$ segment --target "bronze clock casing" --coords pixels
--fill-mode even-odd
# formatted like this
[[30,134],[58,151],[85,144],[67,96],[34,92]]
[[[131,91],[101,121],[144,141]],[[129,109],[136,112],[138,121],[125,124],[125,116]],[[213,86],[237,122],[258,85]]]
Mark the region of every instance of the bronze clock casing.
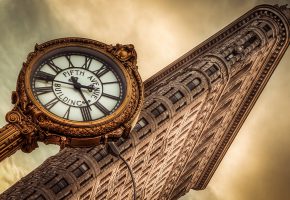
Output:
[[[93,146],[102,143],[106,143],[107,139],[112,139],[128,135],[134,125],[141,110],[143,99],[143,84],[136,65],[137,61],[137,56],[133,45],[122,45],[118,44],[115,46],[109,45],[93,40],[82,38],[62,38],[49,41],[39,45],[37,43],[33,52],[29,53],[27,59],[24,63],[18,78],[16,91],[12,95],[12,101],[15,105],[14,109],[7,114],[6,118],[7,122],[14,125],[21,132],[20,137],[25,141],[21,148],[26,152],[32,151],[37,145],[37,140],[49,144],[49,143],[58,144],[62,146],[81,147]],[[126,84],[126,95],[121,104],[114,113],[98,120],[83,122],[72,121],[58,117],[43,108],[33,95],[30,83],[30,77],[34,66],[38,60],[50,52],[68,47],[85,48],[99,53],[109,58],[117,65],[124,75]],[[23,134],[24,129],[28,134]]]

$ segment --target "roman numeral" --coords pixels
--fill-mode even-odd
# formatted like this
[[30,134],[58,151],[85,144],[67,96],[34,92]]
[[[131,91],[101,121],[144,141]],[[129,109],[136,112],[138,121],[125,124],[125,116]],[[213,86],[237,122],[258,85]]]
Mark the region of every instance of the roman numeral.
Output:
[[89,69],[90,66],[92,61],[92,58],[86,57],[85,58],[85,62],[83,66],[82,67],[82,68]]
[[102,93],[102,96],[113,99],[119,101],[120,99],[120,97],[114,96],[106,93]]
[[84,121],[91,121],[92,119],[89,107],[80,107],[81,113]]
[[65,56],[69,63],[69,68],[74,67],[74,65],[72,63],[70,58],[72,57],[70,56]]
[[55,98],[50,101],[44,105],[46,108],[50,110],[51,108],[57,104],[59,100],[57,100],[59,99],[55,97]]
[[107,69],[105,65],[101,65],[103,66],[99,69],[93,72],[93,74],[94,72],[96,76],[100,77],[104,75],[105,74],[110,71],[108,68]]
[[92,105],[94,105],[103,113],[106,115],[109,115],[110,113],[110,111],[101,104],[102,103],[97,102]]
[[34,92],[35,91],[37,95],[40,95],[52,92],[52,86],[47,86],[49,87],[40,87],[34,88]]
[[53,81],[55,77],[56,76],[49,73],[41,71],[37,71],[34,76],[37,80],[38,79],[48,81]]
[[63,117],[64,118],[69,119],[69,116],[71,107],[70,105]]
[[56,66],[52,60],[49,60],[46,64],[57,73],[61,71],[63,69],[59,68],[57,65]]

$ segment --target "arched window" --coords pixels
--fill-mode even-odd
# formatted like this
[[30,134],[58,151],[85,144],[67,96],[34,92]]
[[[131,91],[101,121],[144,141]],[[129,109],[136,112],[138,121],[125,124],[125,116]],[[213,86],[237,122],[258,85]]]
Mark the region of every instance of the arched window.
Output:
[[55,184],[51,187],[52,191],[56,194],[60,192],[62,190],[68,186],[68,182],[63,178],[61,179]]
[[272,27],[268,24],[264,22],[260,22],[262,23],[259,23],[259,25],[266,34],[268,37],[268,38],[272,38],[273,36],[273,31]]
[[243,44],[243,48],[246,48],[253,44],[258,38],[257,35],[253,35],[252,37]]
[[156,117],[157,117],[162,114],[162,113],[166,111],[166,109],[163,104],[160,104],[160,105],[156,107],[156,108],[151,111],[152,114]]
[[93,156],[97,162],[98,162],[104,158],[108,155],[108,151],[107,153],[106,149],[102,149],[100,150],[94,155]]
[[137,123],[134,128],[136,130],[134,131],[139,131],[140,130],[148,124],[147,120],[145,118],[141,118]]
[[87,164],[85,163],[83,163],[73,171],[73,173],[77,178],[81,176],[88,170],[89,170],[89,168]]
[[194,89],[199,85],[200,85],[201,81],[199,78],[196,78],[194,79],[190,82],[187,84],[187,87],[192,91]]
[[178,101],[184,97],[184,95],[179,91],[178,91],[175,93],[169,98],[174,105],[177,101]]
[[218,71],[218,67],[214,64],[205,71],[208,76],[212,76],[214,74]]
[[264,31],[265,30],[267,32],[271,30],[272,30],[270,26],[267,24],[266,24],[262,27]]

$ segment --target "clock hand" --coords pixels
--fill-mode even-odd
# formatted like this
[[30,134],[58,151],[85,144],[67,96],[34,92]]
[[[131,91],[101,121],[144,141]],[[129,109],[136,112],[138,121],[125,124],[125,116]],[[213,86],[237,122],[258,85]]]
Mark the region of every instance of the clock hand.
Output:
[[83,93],[81,89],[81,84],[77,82],[77,78],[72,76],[71,79],[73,83],[75,89],[77,89],[81,95],[87,105],[90,110],[92,110],[90,106]]
[[90,106],[83,93],[81,89],[79,88],[78,90],[80,93],[85,102],[90,110],[92,110]]
[[[95,89],[94,87],[89,85],[90,86],[81,85],[83,84],[78,83],[78,85],[80,88],[84,88],[88,89],[89,93],[90,92]],[[65,84],[72,85],[75,86],[73,85],[75,84],[66,82],[55,80],[54,81],[55,82],[62,83]]]
[[55,82],[62,83],[65,84],[72,85],[75,86],[73,85],[75,84],[66,82],[55,80],[54,81]]
[[[78,86],[81,88],[85,88],[89,90],[90,92],[95,89],[94,88],[93,86],[86,86],[79,83],[78,82]],[[76,85],[74,83],[64,82],[62,81],[54,80],[54,82],[63,83],[63,84],[74,85],[72,86]]]
[[85,88],[89,90],[90,92],[95,89],[93,86],[86,86],[79,83],[78,83],[80,88]]
[[[77,82],[78,86],[81,88],[85,88],[89,90],[89,92],[90,92],[96,88],[92,85],[92,84],[87,86],[85,85],[80,84],[82,83]],[[72,78],[76,80],[77,80],[77,77]],[[68,80],[72,82],[72,79],[70,79]],[[65,83],[64,81],[63,83]]]

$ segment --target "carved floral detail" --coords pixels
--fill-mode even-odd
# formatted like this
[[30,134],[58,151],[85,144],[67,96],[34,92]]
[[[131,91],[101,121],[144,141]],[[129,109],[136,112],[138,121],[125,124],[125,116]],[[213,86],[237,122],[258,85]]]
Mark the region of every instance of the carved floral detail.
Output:
[[19,112],[12,110],[13,111],[9,111],[6,115],[6,121],[10,123],[17,123],[21,122],[22,118],[22,117]]
[[[21,138],[21,144],[22,142],[21,148],[24,152],[28,153],[32,151],[36,148],[38,147],[37,142],[37,134],[36,136],[37,130],[36,125],[34,124],[29,116],[25,116],[22,112],[18,107],[16,107],[11,111],[9,111],[6,115],[6,121],[12,125],[15,129],[19,131],[20,134],[14,137],[14,140],[19,140],[17,139]],[[11,94],[14,95],[16,94]]]

